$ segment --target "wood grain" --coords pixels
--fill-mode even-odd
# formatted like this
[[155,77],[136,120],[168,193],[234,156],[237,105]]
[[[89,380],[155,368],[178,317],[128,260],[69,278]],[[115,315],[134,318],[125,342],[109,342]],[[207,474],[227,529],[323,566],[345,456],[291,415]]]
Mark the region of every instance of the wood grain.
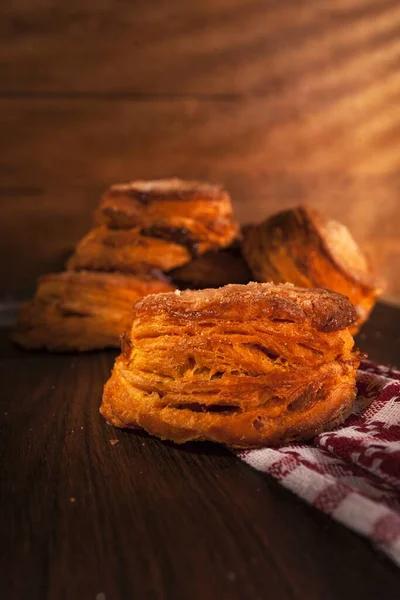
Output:
[[[42,600],[123,600],[127,598],[232,600],[273,598],[278,600],[399,599],[400,571],[365,540],[305,504],[264,475],[251,469],[221,448],[206,444],[178,446],[108,426],[98,413],[102,388],[113,362],[115,352],[55,355],[23,352],[11,346],[3,330],[0,340],[0,379],[3,387],[0,401],[1,485],[2,598]],[[399,364],[400,310],[379,304],[359,340],[361,350],[371,351],[372,359]]]
[[179,0],[166,3],[77,0],[61,3],[50,0],[20,0],[1,5],[0,124],[1,129],[0,194],[3,215],[0,225],[0,250],[7,259],[0,264],[1,295],[25,295],[39,273],[60,268],[64,257],[90,223],[91,213],[101,191],[112,182],[173,175],[204,178],[225,183],[231,192],[239,220],[256,220],[285,206],[306,201],[348,224],[361,244],[365,246],[389,282],[387,297],[400,298],[398,221],[400,216],[400,8],[396,0],[288,0],[281,4],[268,0],[208,0],[195,4]]

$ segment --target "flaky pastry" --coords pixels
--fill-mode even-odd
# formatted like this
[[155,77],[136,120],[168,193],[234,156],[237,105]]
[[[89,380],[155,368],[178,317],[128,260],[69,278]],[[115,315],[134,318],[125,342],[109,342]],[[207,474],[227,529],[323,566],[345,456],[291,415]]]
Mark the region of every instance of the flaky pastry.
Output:
[[150,276],[128,276],[120,274],[87,272],[81,271],[45,275],[39,279],[35,297],[22,306],[16,330],[13,335],[14,341],[27,348],[45,348],[51,350],[84,350],[119,346],[120,335],[131,326],[132,318],[132,307],[135,301],[149,293],[167,292],[175,288],[168,281],[160,280]]
[[106,271],[119,271],[127,273],[147,273],[155,270],[168,271],[191,260],[193,254],[191,246],[186,244],[183,240],[179,243],[175,241],[143,234],[139,228],[123,230],[110,229],[104,225],[92,229],[77,245],[74,253],[67,262],[67,268],[74,270],[84,269]]
[[137,302],[134,307],[134,319],[130,333],[124,337],[121,356],[116,360],[111,377],[105,386],[101,411],[106,420],[118,427],[141,427],[151,434],[180,443],[192,440],[211,440],[235,447],[252,447],[307,439],[341,422],[349,415],[355,396],[355,377],[360,355],[352,350],[354,341],[347,327],[356,320],[355,310],[347,298],[323,289],[305,289],[284,285],[250,283],[246,285],[229,285],[222,288],[151,295]]
[[99,208],[96,213],[96,227],[81,240],[67,265],[69,269],[116,270],[135,273],[146,272],[154,268],[166,271],[176,268],[209,251],[228,246],[235,238],[238,228],[232,219],[232,208],[229,195],[222,187],[204,183],[174,179],[151,181],[138,181],[125,184],[113,185],[103,196]]
[[375,303],[377,296],[381,293],[382,284],[375,276],[366,258],[345,226],[334,220],[328,220],[315,210],[308,207],[301,206],[275,215],[257,225],[244,227],[242,247],[244,255],[257,281],[289,282],[301,287],[324,287],[348,296],[356,308],[358,319],[351,329],[353,334],[367,318]]
[[207,249],[224,247],[232,242],[237,232],[237,226],[232,219],[232,207],[229,193],[221,186],[203,182],[182,180],[177,178],[149,181],[135,181],[125,184],[117,184],[110,187],[103,196],[96,214],[97,224],[104,224],[111,228],[126,229],[138,227],[143,230],[155,230],[166,233],[168,240],[174,237],[187,238],[187,243],[198,244]]

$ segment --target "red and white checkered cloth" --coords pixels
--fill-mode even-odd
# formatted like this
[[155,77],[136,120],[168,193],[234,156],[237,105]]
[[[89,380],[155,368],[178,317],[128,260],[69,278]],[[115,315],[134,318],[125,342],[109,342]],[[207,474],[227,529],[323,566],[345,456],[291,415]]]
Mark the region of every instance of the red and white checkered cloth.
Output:
[[351,417],[341,426],[332,431],[317,436],[310,445],[305,443],[238,452],[239,456],[249,465],[272,476],[283,485],[314,506],[355,531],[367,537],[400,566],[400,372],[365,360],[360,366],[357,379],[358,397]]

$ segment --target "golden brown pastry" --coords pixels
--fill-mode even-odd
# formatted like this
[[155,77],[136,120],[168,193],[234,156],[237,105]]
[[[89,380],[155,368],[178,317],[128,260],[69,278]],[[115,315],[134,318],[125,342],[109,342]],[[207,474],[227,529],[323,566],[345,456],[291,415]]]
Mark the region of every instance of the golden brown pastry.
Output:
[[356,319],[355,310],[346,297],[325,290],[295,288],[289,284],[281,285],[251,283],[247,285],[229,285],[216,290],[186,291],[149,296],[135,303],[132,330],[123,340],[121,356],[117,359],[110,379],[105,386],[101,413],[112,424],[119,427],[141,427],[151,434],[180,443],[190,440],[211,440],[235,447],[251,447],[307,439],[341,422],[349,415],[355,396],[355,378],[360,356],[353,349],[353,339],[347,327]]
[[366,258],[352,237],[347,227],[336,221],[326,219],[318,212],[308,207],[299,207],[274,215],[258,225],[244,227],[242,247],[244,255],[257,281],[289,282],[301,287],[324,287],[348,296],[356,308],[358,318],[352,329],[354,333],[367,318],[375,303],[377,297],[381,291],[381,284],[375,276]]
[[24,304],[21,309],[17,326],[12,339],[26,348],[45,348],[51,350],[85,350],[118,346],[121,333],[130,327],[132,320],[132,307],[135,301],[147,294],[169,291],[175,289],[170,283],[150,276],[129,276],[120,274],[96,273],[81,271],[45,275],[40,278],[34,299]]
[[155,270],[168,271],[191,260],[192,255],[191,248],[183,243],[178,243],[174,241],[142,234],[139,228],[123,230],[108,229],[105,225],[93,229],[78,243],[75,252],[67,262],[67,268],[77,270],[84,269],[106,271],[119,271],[127,273],[147,273]]
[[216,251],[209,252],[201,256],[170,272],[170,276],[177,285],[182,288],[197,288],[220,287],[232,283],[246,284],[254,278],[247,264],[242,255],[239,243],[238,242],[226,248]]
[[232,208],[229,194],[223,187],[209,183],[172,178],[152,181],[136,181],[125,184],[112,185],[103,196],[96,217],[97,223],[106,225],[111,228],[126,229],[138,227],[143,231],[148,231],[148,235],[153,236],[153,230],[162,237],[165,233],[167,241],[176,237],[181,241],[186,240],[187,244],[200,245],[200,252],[215,248],[225,247],[232,242],[237,232],[237,226],[232,219]]
[[174,179],[152,181],[139,181],[112,186],[103,197],[96,215],[96,227],[81,240],[67,265],[70,269],[115,270],[135,273],[146,272],[155,268],[164,271],[169,271],[186,263],[205,252],[227,246],[234,240],[238,230],[237,224],[232,221],[232,208],[229,195],[222,187],[204,183]]

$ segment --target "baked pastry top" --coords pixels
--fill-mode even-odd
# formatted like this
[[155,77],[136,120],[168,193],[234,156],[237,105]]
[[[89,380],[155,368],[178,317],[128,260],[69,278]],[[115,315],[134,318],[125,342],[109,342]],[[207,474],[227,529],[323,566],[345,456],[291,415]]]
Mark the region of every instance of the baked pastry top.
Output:
[[33,299],[22,306],[19,317],[17,327],[13,335],[14,341],[27,348],[46,348],[50,350],[85,350],[108,347],[118,347],[121,333],[130,327],[132,320],[132,307],[134,302],[146,294],[171,291],[176,288],[167,281],[150,276],[130,276],[119,274],[88,272],[84,271],[72,272],[44,275],[38,281],[36,293]]
[[256,225],[244,227],[242,247],[245,258],[258,281],[289,282],[301,287],[324,287],[348,296],[356,308],[358,319],[352,328],[354,332],[365,321],[381,291],[382,284],[374,274],[366,258],[346,227],[337,221],[325,219],[318,211],[305,206],[300,206],[277,214]]
[[346,297],[321,289],[305,289],[284,285],[250,283],[246,285],[229,285],[219,289],[179,292],[149,296],[135,303],[132,330],[124,338],[121,355],[116,361],[111,378],[105,386],[101,412],[110,423],[120,427],[140,427],[157,436],[179,442],[191,440],[212,440],[236,447],[248,447],[310,438],[320,431],[342,421],[350,412],[355,396],[355,376],[360,357],[353,349],[354,341],[347,327],[357,318],[353,307]]
[[96,214],[96,226],[77,246],[75,253],[68,262],[68,268],[73,269],[119,270],[134,273],[147,272],[154,268],[167,271],[180,266],[205,252],[227,246],[234,240],[238,230],[236,223],[232,219],[232,207],[229,195],[222,187],[204,183],[174,179],[151,181],[138,181],[125,184],[113,185],[103,196]]

